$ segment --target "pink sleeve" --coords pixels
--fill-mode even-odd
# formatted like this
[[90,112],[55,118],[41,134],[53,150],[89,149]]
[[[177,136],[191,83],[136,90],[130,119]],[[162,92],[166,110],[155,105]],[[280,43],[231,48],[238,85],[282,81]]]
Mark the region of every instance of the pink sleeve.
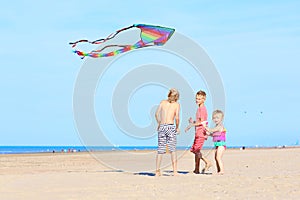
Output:
[[196,118],[197,116],[197,120],[201,119],[201,121],[207,121],[208,116],[207,111],[205,106],[201,107],[199,107],[198,110]]

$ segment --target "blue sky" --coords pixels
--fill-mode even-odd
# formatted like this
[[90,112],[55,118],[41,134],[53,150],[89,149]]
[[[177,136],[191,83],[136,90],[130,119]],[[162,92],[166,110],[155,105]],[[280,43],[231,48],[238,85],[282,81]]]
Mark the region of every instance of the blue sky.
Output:
[[[151,1],[151,3],[136,1],[129,3],[125,1],[104,2],[90,1],[29,1],[6,1],[0,4],[0,23],[1,61],[0,86],[1,92],[0,111],[0,145],[82,145],[74,122],[72,104],[74,85],[83,61],[71,52],[68,42],[83,38],[97,39],[104,37],[118,29],[137,23],[156,24],[175,28],[179,32],[196,41],[207,53],[214,63],[222,78],[226,95],[226,115],[225,124],[228,130],[228,145],[291,145],[300,139],[299,117],[300,81],[298,77],[300,73],[300,26],[299,1],[294,0],[280,1],[192,1],[181,3],[174,1]],[[138,145],[137,141],[126,140],[114,142],[120,144]],[[142,96],[135,96],[136,101],[142,101]],[[165,90],[159,89],[159,94],[165,94]],[[151,140],[148,144],[157,145]],[[183,122],[181,127],[182,131],[185,125]]]

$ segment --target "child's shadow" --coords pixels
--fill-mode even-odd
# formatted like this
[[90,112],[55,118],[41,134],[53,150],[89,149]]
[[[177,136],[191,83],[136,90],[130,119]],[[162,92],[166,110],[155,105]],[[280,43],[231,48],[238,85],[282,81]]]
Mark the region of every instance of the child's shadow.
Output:
[[206,175],[212,175],[212,172],[202,172],[199,174]]
[[[177,171],[179,175],[180,174],[188,174],[190,172],[188,171]],[[163,171],[170,174],[171,174],[174,172],[172,171]]]
[[[137,172],[139,173],[134,173],[134,175],[147,176],[153,176],[151,177],[155,176],[155,173],[147,172]],[[172,176],[173,172],[174,171],[163,171],[162,176]],[[186,171],[178,171],[179,174],[187,174],[190,172]]]
[[155,176],[155,173],[147,172],[137,172],[139,173],[134,173],[134,175],[147,176]]

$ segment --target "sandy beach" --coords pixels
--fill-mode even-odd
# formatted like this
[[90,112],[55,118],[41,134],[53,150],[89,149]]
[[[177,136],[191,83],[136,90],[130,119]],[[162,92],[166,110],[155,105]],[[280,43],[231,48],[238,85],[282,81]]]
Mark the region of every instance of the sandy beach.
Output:
[[[226,174],[222,176],[216,174],[215,164],[206,174],[193,174],[193,154],[187,151],[179,151],[178,169],[181,175],[176,177],[172,176],[171,166],[168,165],[170,158],[167,153],[164,157],[165,166],[162,177],[154,177],[155,157],[155,152],[136,152],[132,154],[128,153],[113,152],[89,153],[85,152],[75,153],[56,153],[5,155],[0,155],[0,194],[2,200],[19,199],[137,199],[300,199],[300,148],[283,148],[281,149],[248,149],[244,150],[234,149],[229,149],[225,152],[224,159]],[[213,161],[213,151],[206,150],[205,154]],[[98,159],[104,159],[105,162],[109,161],[115,168],[111,168]],[[144,170],[143,166],[148,166],[150,170]],[[100,157],[94,156],[101,153]],[[126,172],[121,168],[127,168]],[[128,169],[134,169],[130,173]]]

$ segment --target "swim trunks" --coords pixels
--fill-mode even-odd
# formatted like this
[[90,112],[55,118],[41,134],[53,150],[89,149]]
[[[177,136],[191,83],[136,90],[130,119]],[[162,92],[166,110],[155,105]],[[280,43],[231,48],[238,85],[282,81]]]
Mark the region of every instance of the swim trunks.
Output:
[[191,147],[190,151],[195,154],[198,154],[202,148],[206,139],[207,138],[195,136],[194,142],[192,147]]
[[205,141],[206,140],[208,136],[207,137],[206,131],[204,127],[208,125],[207,119],[208,117],[207,111],[205,106],[202,106],[198,108],[196,114],[196,119],[202,121],[202,125],[198,126],[195,127],[195,136],[193,145],[190,150],[192,153],[197,154],[199,153],[203,146]]
[[158,154],[162,154],[166,153],[166,145],[168,145],[168,149],[170,152],[174,152],[176,149],[176,126],[172,124],[160,124],[158,132],[158,150],[157,148]]

